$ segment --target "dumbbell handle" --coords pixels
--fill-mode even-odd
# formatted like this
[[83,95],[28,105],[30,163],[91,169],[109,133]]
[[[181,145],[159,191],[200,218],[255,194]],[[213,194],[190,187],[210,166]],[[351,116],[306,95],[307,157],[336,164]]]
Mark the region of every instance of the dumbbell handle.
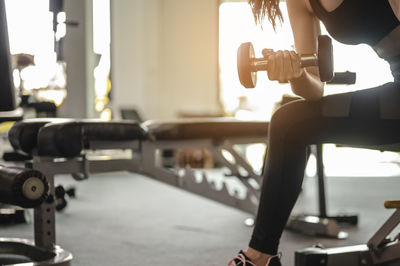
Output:
[[[266,71],[268,67],[268,59],[264,58],[252,58],[250,63],[251,65],[251,71]],[[299,54],[301,67],[317,66],[318,64],[318,59],[316,55],[314,54],[302,54],[304,55],[300,55]]]

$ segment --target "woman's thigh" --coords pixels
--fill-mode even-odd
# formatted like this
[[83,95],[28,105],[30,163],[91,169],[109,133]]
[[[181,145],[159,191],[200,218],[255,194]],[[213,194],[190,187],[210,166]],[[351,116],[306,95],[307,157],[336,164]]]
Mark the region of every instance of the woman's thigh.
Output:
[[320,143],[334,143],[350,145],[363,145],[370,146],[382,145],[400,142],[400,85],[395,83],[389,83],[379,87],[346,93],[326,96],[319,101],[313,102],[301,100],[294,101],[283,106],[276,111],[271,119],[270,128],[270,145],[279,142],[289,145],[300,145]]

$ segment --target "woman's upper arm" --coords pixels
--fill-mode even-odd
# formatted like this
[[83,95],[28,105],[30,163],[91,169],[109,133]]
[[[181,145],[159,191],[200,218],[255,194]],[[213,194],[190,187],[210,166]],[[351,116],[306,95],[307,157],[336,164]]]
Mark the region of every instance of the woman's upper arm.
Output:
[[[319,20],[311,11],[309,5],[309,0],[286,0],[289,18],[290,21],[294,39],[294,43],[297,54],[315,54],[317,50],[317,39],[321,32]],[[307,72],[318,75],[318,71],[317,67],[307,67]]]

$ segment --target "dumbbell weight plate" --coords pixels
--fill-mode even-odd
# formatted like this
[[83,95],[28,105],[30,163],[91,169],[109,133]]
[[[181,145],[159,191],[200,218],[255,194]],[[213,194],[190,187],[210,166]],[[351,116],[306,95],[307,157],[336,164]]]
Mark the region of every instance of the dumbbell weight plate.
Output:
[[334,76],[333,55],[332,41],[330,37],[326,35],[320,35],[318,38],[318,66],[319,70],[320,78],[321,81],[326,82],[332,80]]
[[256,84],[257,80],[257,73],[252,70],[251,68],[252,64],[251,62],[255,57],[254,49],[253,45],[249,42],[245,42],[247,43],[242,43],[239,48],[237,54],[237,67],[238,71],[239,79],[242,85],[246,88],[254,88]]

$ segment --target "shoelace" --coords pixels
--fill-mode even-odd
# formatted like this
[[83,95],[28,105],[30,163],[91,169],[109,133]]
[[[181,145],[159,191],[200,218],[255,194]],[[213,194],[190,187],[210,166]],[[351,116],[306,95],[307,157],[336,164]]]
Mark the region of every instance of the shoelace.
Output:
[[228,266],[238,266],[240,265],[235,262],[236,259],[240,260],[243,266],[251,265],[249,266],[257,266],[251,262],[246,260],[245,256],[242,254],[238,254],[237,256],[230,261],[229,260]]
[[266,265],[264,266],[268,266],[272,259],[276,257],[278,257],[280,259],[282,255],[282,254],[280,251],[279,253],[275,255],[270,257],[267,261]]
[[[256,266],[255,264],[247,260],[243,254],[238,254],[237,256],[228,262],[228,266],[239,266],[235,261],[237,258],[241,262],[243,266],[248,266],[248,263],[251,266]],[[265,266],[268,266],[272,259],[276,257],[281,258],[282,254],[280,251],[279,253],[275,255],[270,257],[267,262]]]

